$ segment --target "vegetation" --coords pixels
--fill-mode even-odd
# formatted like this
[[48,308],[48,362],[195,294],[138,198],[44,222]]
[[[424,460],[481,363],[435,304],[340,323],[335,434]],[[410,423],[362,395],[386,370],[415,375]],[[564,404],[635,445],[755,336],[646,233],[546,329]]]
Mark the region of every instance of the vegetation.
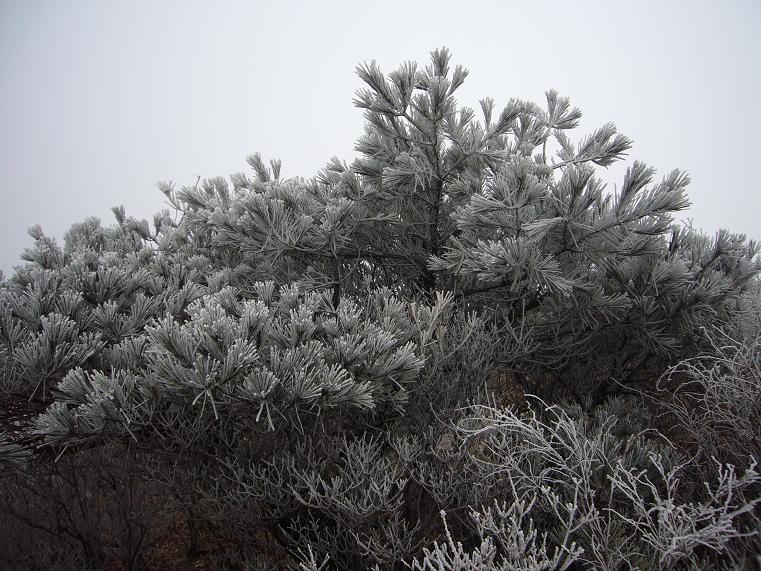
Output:
[[249,156],[252,173],[205,180],[181,189],[161,182],[170,209],[155,215],[152,225],[115,208],[115,226],[89,218],[68,230],[62,247],[36,227],[22,265],[0,285],[0,478],[0,529],[7,540],[0,548],[4,568],[182,568],[183,563],[233,569],[407,569],[431,571],[607,569],[747,569],[761,551],[761,358],[757,244],[723,230],[714,239],[673,222],[672,215],[687,207],[688,176],[676,170],[656,182],[654,170],[634,161],[619,188],[611,193],[594,173],[625,156],[632,143],[608,124],[575,142],[580,111],[551,90],[544,106],[512,99],[499,111],[492,99],[481,100],[479,112],[458,105],[455,95],[468,73],[438,49],[424,69],[408,62],[386,77],[373,62],[356,70],[366,85],[354,100],[368,121],[351,166],[335,158],[313,179],[282,178],[280,162]]

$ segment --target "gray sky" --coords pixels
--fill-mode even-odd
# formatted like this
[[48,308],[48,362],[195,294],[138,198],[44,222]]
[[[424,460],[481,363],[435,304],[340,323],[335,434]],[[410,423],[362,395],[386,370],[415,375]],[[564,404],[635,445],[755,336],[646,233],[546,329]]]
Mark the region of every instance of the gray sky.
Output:
[[[259,150],[265,158],[282,158],[284,176],[312,176],[333,154],[350,161],[363,116],[350,102],[359,83],[353,69],[359,62],[375,59],[388,72],[408,58],[424,63],[431,49],[446,45],[471,74],[460,92],[459,102],[476,108],[478,99],[489,95],[502,105],[512,96],[543,102],[543,92],[555,87],[585,113],[578,136],[610,120],[635,141],[628,163],[637,157],[664,173],[676,167],[690,172],[692,209],[683,216],[711,234],[721,226],[761,238],[756,221],[761,203],[757,166],[761,152],[761,1],[551,1],[453,2],[222,1],[0,0],[0,267],[7,275],[31,240],[25,230],[35,223],[60,240],[69,225],[93,214],[111,224],[110,206],[124,204],[129,215],[143,218],[164,207],[156,180],[192,184],[197,176],[210,177],[246,170],[245,155]],[[605,180],[621,181],[626,165],[610,168]]]

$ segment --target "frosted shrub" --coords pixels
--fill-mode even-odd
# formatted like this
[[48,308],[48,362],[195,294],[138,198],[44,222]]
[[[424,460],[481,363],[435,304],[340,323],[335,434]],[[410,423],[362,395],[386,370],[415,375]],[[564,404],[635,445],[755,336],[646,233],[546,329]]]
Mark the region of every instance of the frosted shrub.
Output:
[[761,500],[757,495],[761,478],[754,463],[739,477],[733,465],[718,466],[716,482],[706,482],[700,502],[688,502],[680,499],[681,493],[680,478],[684,465],[666,469],[660,456],[652,454],[649,459],[657,475],[652,478],[644,471],[627,470],[619,466],[610,479],[614,491],[620,493],[629,512],[622,513],[611,508],[641,544],[646,546],[646,558],[650,567],[672,567],[678,563],[694,561],[697,550],[720,554],[726,552],[732,540],[748,538],[757,534],[758,517],[756,506]]
[[[541,534],[535,529],[533,519],[529,516],[537,497],[528,502],[524,500],[515,501],[510,505],[497,503],[480,511],[472,511],[471,516],[478,530],[481,542],[474,550],[466,551],[461,542],[455,542],[445,523],[445,542],[435,544],[432,549],[425,548],[421,560],[414,560],[409,567],[417,571],[484,571],[493,569],[501,571],[516,570],[534,571],[555,570],[561,571],[567,569],[583,551],[574,544],[567,545],[568,537],[562,538],[560,547],[550,548],[546,532]],[[442,519],[447,514],[442,512]]]
[[[508,561],[517,568],[555,568],[560,559],[585,561],[597,568],[616,569],[623,565],[647,568],[696,561],[707,552],[716,556],[726,553],[734,541],[752,537],[758,524],[757,512],[759,475],[752,466],[739,477],[732,465],[720,468],[716,480],[705,485],[705,489],[694,491],[691,482],[679,480],[685,465],[675,463],[677,456],[661,438],[646,437],[644,433],[616,434],[617,417],[600,414],[590,420],[556,407],[541,406],[523,417],[508,409],[478,408],[468,411],[455,428],[472,460],[470,482],[497,485],[501,496],[511,498],[506,505],[473,511],[474,528],[482,539],[481,547],[470,554],[450,538],[436,547],[417,563],[421,569],[478,569]],[[528,555],[540,543],[545,562],[540,566],[536,554]],[[521,564],[510,553],[519,553],[528,558]],[[610,410],[622,411],[624,403],[612,404]]]
[[717,465],[704,459],[714,457],[747,467],[749,461],[758,463],[761,459],[761,338],[758,331],[751,331],[749,336],[743,336],[740,327],[715,328],[706,331],[710,342],[709,349],[701,355],[681,362],[670,369],[661,380],[662,385],[673,392],[673,398],[667,399],[670,411],[689,436],[691,446],[696,448],[708,471],[714,473]]

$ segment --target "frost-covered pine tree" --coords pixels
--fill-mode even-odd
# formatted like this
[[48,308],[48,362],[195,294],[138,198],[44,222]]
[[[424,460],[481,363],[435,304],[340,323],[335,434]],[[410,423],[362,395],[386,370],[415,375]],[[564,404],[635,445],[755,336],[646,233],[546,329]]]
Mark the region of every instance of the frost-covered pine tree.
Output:
[[[231,259],[276,262],[278,275],[295,276],[307,287],[328,290],[336,307],[344,292],[355,293],[382,284],[408,296],[431,296],[435,290],[451,291],[466,309],[488,308],[516,342],[505,352],[504,363],[523,374],[525,383],[538,382],[564,390],[578,400],[601,402],[614,387],[640,382],[659,373],[675,358],[689,353],[702,328],[723,317],[759,270],[756,243],[722,231],[714,239],[673,223],[672,215],[687,207],[687,175],[675,170],[656,183],[654,170],[637,161],[630,167],[619,189],[610,193],[594,171],[621,159],[632,145],[611,123],[574,142],[571,135],[582,113],[554,91],[548,91],[545,107],[512,99],[497,113],[493,99],[481,100],[479,112],[458,105],[455,96],[468,74],[460,65],[451,70],[449,52],[438,49],[425,69],[409,63],[385,77],[374,63],[357,68],[367,87],[358,92],[355,104],[365,110],[366,131],[356,145],[361,157],[349,166],[334,158],[316,178],[281,180],[277,161],[268,169],[257,154],[249,158],[257,177],[234,176],[232,192],[222,180],[204,190],[186,189],[180,195],[197,224],[213,228],[211,241]],[[576,387],[579,376],[591,382]]]
[[[12,490],[30,490],[42,481],[66,499],[79,465],[95,449],[122,463],[184,523],[190,552],[199,553],[205,536],[233,544],[249,568],[299,565],[304,569],[403,568],[461,571],[480,569],[653,568],[665,565],[739,565],[757,546],[758,460],[751,433],[736,439],[735,465],[702,471],[684,460],[700,442],[672,445],[654,430],[657,398],[690,434],[718,433],[719,419],[737,417],[738,369],[754,380],[757,343],[713,351],[705,332],[733,324],[758,274],[757,245],[725,231],[711,239],[671,218],[687,206],[687,175],[676,170],[657,182],[653,170],[634,161],[620,186],[609,192],[597,172],[625,156],[632,143],[609,124],[583,137],[572,135],[582,113],[552,90],[542,106],[512,99],[502,109],[486,98],[475,112],[455,99],[468,73],[438,49],[423,68],[409,62],[385,76],[374,62],[356,69],[365,86],[354,99],[367,121],[353,165],[334,158],[313,178],[284,178],[280,162],[249,156],[252,173],[204,180],[183,188],[159,184],[172,210],[156,214],[151,225],[115,208],[116,224],[108,227],[91,218],[71,227],[61,247],[35,227],[25,264],[0,285],[0,388],[4,399],[34,403],[34,422],[0,435],[0,468],[4,474],[27,470],[1,498],[10,514],[18,511]],[[700,391],[678,382],[679,398],[665,400],[654,383],[667,368],[675,378],[686,371],[700,378]],[[711,481],[705,489],[682,483],[697,473]],[[141,512],[132,506],[122,512],[131,526]],[[122,559],[139,568],[134,545]],[[671,366],[698,354],[694,365]]]

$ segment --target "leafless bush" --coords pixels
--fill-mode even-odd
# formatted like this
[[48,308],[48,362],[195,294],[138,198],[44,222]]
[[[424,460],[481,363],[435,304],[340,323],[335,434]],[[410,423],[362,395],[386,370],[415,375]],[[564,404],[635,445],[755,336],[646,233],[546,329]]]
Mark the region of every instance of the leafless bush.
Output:
[[[72,569],[80,569],[84,566],[99,567],[110,561],[117,561],[126,570],[142,569],[144,552],[154,532],[154,524],[165,502],[155,487],[145,482],[140,473],[138,460],[110,446],[107,450],[93,450],[55,461],[34,462],[25,472],[5,473],[0,490],[0,532],[5,537],[18,537],[17,542],[0,542],[4,547],[2,555],[9,568],[66,568],[63,562],[71,560]],[[72,560],[69,553],[77,555]]]
[[761,333],[758,329],[757,315],[745,314],[734,328],[712,328],[706,332],[711,349],[698,356],[681,362],[670,369],[661,380],[661,387],[676,384],[672,397],[666,399],[670,411],[686,434],[689,446],[695,448],[699,461],[709,469],[715,468],[716,464],[704,462],[708,458],[713,457],[741,466],[761,461]]
[[752,552],[759,523],[757,508],[761,480],[754,464],[740,475],[733,465],[719,466],[716,479],[702,486],[683,480],[685,465],[661,437],[643,432],[622,434],[617,419],[628,404],[618,400],[590,419],[576,410],[540,404],[525,416],[508,409],[477,407],[470,410],[455,428],[462,448],[472,457],[470,482],[507,482],[507,491],[494,507],[471,509],[471,518],[480,541],[468,549],[449,533],[410,564],[412,570],[460,571],[482,569],[565,569],[574,561],[586,568],[614,570],[624,568],[653,569],[682,565],[703,568],[725,564]]

